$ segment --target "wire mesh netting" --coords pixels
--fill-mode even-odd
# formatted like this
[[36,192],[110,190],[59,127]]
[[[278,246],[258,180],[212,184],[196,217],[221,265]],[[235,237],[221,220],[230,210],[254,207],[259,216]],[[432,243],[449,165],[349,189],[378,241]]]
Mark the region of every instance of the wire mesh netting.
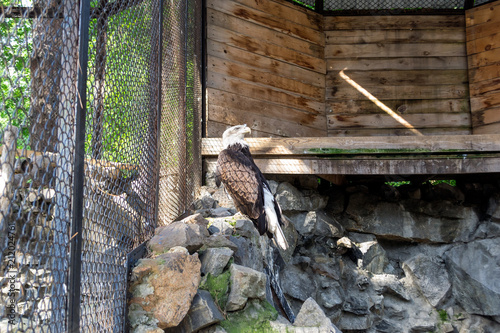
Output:
[[355,1],[351,0],[324,0],[324,10],[328,11],[335,10],[361,10],[392,9],[456,9],[463,8],[464,2],[463,0],[359,0]]
[[396,14],[400,12],[408,11],[413,14],[418,11],[427,12],[445,10],[448,12],[455,10],[462,10],[470,6],[478,6],[492,1],[490,0],[477,0],[473,1],[461,0],[319,0],[291,0],[291,1],[311,9],[322,12],[326,14],[332,14],[345,12],[355,16],[357,10],[359,14],[378,11],[383,12],[390,11]]
[[[0,101],[0,135],[2,142],[0,188],[0,332],[66,332],[77,322],[83,332],[123,332],[126,322],[127,254],[153,234],[160,214],[163,224],[184,212],[201,181],[201,166],[199,152],[201,93],[200,75],[201,61],[201,1],[119,0],[84,0],[81,8],[74,0],[0,0],[0,70],[2,97]],[[80,293],[75,307],[75,291],[70,289],[76,278]],[[83,121],[79,121],[79,110],[85,110]],[[83,17],[85,4],[89,8],[87,18]],[[75,244],[81,236],[81,253]],[[78,232],[72,232],[76,225],[82,225]],[[79,146],[83,147],[81,155],[77,154]],[[81,177],[82,187],[75,181]],[[87,29],[81,24],[88,21]]]
[[[162,94],[162,103],[164,110],[161,121],[161,163],[159,183],[159,202],[169,202],[173,204],[159,206],[159,224],[164,224],[186,211],[191,201],[183,198],[193,198],[195,192],[201,181],[201,156],[199,138],[201,131],[200,125],[202,102],[201,73],[201,49],[202,41],[201,14],[201,1],[188,1],[175,3],[166,12],[163,26],[166,45],[163,49]],[[184,21],[186,11],[188,15],[188,22]],[[185,110],[178,113],[174,110]],[[171,84],[178,81],[180,84]]]
[[74,147],[73,136],[76,66],[76,58],[78,30],[74,20],[78,13],[78,8],[68,2],[44,1],[3,1],[0,22],[1,41],[0,68],[2,98],[0,102],[0,113],[2,145],[0,187],[1,203],[0,242],[1,252],[0,331],[5,332],[20,330],[28,332],[37,329],[57,331],[65,328],[67,295],[66,282],[68,278],[69,260],[68,254],[69,231],[72,215],[70,207],[72,198],[71,183]]

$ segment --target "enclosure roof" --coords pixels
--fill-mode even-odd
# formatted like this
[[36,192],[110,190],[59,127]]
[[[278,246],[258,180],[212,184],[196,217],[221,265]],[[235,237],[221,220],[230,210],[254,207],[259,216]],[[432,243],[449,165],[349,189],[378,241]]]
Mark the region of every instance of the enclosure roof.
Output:
[[434,13],[441,14],[446,13],[453,14],[457,14],[466,9],[492,2],[492,0],[389,0],[385,1],[375,0],[286,0],[326,15],[355,15],[378,14],[430,14]]

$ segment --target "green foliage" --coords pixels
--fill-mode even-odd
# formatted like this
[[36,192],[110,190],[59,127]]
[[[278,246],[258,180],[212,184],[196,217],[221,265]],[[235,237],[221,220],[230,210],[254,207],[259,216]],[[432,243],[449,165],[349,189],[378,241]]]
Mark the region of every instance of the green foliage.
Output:
[[87,91],[87,135],[85,145],[87,155],[95,156],[108,161],[137,163],[140,157],[147,134],[150,120],[148,114],[155,111],[155,107],[150,105],[151,85],[150,61],[148,48],[151,43],[151,9],[146,5],[128,9],[110,17],[104,25],[99,23],[97,19],[90,21],[89,60]]
[[429,180],[429,183],[432,185],[437,185],[443,183],[447,184],[451,186],[456,186],[456,180]]
[[[432,186],[437,185],[443,183],[447,184],[451,186],[456,186],[456,180],[428,180],[429,184],[434,185]],[[393,182],[385,182],[385,184],[394,187],[398,187],[404,185],[408,185],[412,182],[408,181],[395,181]]]
[[[27,117],[30,106],[30,55],[32,51],[32,24],[31,20],[19,18],[2,18],[0,21],[0,43],[2,46],[0,53],[0,130],[3,134],[4,127],[10,124],[19,127],[21,130],[20,137],[17,144],[18,148],[25,148],[27,144],[29,133],[27,121]],[[11,1],[2,0],[2,5],[8,5]]]
[[315,6],[308,4],[298,0],[293,0],[293,2],[297,3],[305,7],[309,8],[313,10],[315,9]]
[[269,322],[277,319],[278,313],[274,307],[266,301],[249,300],[243,310],[227,314],[227,319],[221,322],[220,325],[229,333],[241,333],[264,332],[274,332]]
[[393,187],[398,187],[404,185],[409,185],[410,183],[410,181],[400,181],[398,182],[394,181],[392,182],[385,182],[385,184]]
[[445,322],[449,320],[448,314],[447,314],[446,310],[442,309],[440,310],[438,310],[438,312],[439,318],[441,322]]

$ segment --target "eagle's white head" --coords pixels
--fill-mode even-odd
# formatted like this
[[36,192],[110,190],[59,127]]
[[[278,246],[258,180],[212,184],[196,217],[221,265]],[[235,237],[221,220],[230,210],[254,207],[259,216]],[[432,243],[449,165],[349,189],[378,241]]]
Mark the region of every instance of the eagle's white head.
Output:
[[241,144],[243,146],[249,146],[247,145],[249,144],[244,141],[244,135],[248,133],[251,133],[251,129],[245,124],[241,125],[237,125],[229,128],[225,130],[222,136],[223,144],[224,147],[226,148],[237,143]]

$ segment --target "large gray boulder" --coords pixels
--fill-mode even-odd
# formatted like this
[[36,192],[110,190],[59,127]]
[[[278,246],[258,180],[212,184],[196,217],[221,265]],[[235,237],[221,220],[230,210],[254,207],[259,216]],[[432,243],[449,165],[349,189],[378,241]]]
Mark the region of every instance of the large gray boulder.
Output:
[[314,280],[310,275],[303,271],[299,268],[293,265],[287,265],[281,272],[281,286],[285,294],[291,297],[299,300],[304,301],[311,297],[315,298],[316,294],[316,284]]
[[486,239],[482,240],[478,240],[465,244],[457,245],[445,253],[446,259],[446,264],[450,274],[453,286],[453,294],[458,302],[468,313],[496,317],[500,316],[500,243],[498,239]]
[[433,307],[437,307],[445,301],[451,292],[451,284],[444,263],[438,261],[437,259],[428,257],[422,254],[420,254],[403,263],[402,267],[406,274],[411,280],[420,290],[422,294],[429,302]]
[[265,274],[247,267],[234,264],[230,267],[231,277],[231,289],[226,306],[226,311],[236,311],[244,308],[249,298],[264,300],[266,297],[266,276]]
[[211,274],[217,276],[221,274],[228,263],[234,252],[234,251],[229,248],[225,247],[219,248],[209,248],[205,251],[204,251],[200,257],[201,263],[201,274]]
[[320,194],[314,191],[300,191],[289,183],[285,182],[278,185],[276,192],[276,199],[283,211],[312,211],[321,209],[325,208],[325,207],[328,202],[328,197],[320,195]]
[[307,212],[301,212],[289,215],[289,218],[293,224],[298,233],[302,235],[312,235],[339,238],[344,235],[344,229],[341,224],[332,217],[321,211],[311,211]]
[[466,242],[470,240],[479,223],[479,219],[473,208],[457,205],[449,201],[444,201],[429,203],[413,200],[397,203],[380,201],[380,197],[359,192],[351,195],[346,212],[349,217],[344,220],[344,227],[351,231],[375,234],[380,237],[388,239],[431,242],[438,243]]
[[153,238],[149,241],[148,246],[153,252],[158,254],[167,252],[170,249],[177,246],[181,246],[187,249],[192,254],[203,246],[205,238],[208,237],[208,232],[206,228],[198,224],[192,223],[175,222],[167,226],[161,228]]
[[306,327],[311,328],[311,332],[314,332],[313,328],[317,330],[317,332],[324,332],[341,333],[339,329],[333,324],[313,298],[308,298],[304,303],[301,308],[301,309],[296,318],[294,324],[295,327]]
[[189,255],[184,248],[184,252],[165,253],[151,259],[140,259],[137,265],[132,271],[131,284],[129,290],[132,296],[130,302],[133,306],[129,307],[129,317],[132,328],[137,329],[142,325],[164,329],[170,327],[178,326],[187,313],[197,291],[201,278],[200,269],[201,265],[197,254]]
[[188,333],[197,332],[204,328],[217,324],[225,319],[218,308],[209,292],[204,290],[198,290],[197,294],[194,297],[190,308],[186,316],[183,320],[180,325],[174,328],[166,329],[164,333]]

